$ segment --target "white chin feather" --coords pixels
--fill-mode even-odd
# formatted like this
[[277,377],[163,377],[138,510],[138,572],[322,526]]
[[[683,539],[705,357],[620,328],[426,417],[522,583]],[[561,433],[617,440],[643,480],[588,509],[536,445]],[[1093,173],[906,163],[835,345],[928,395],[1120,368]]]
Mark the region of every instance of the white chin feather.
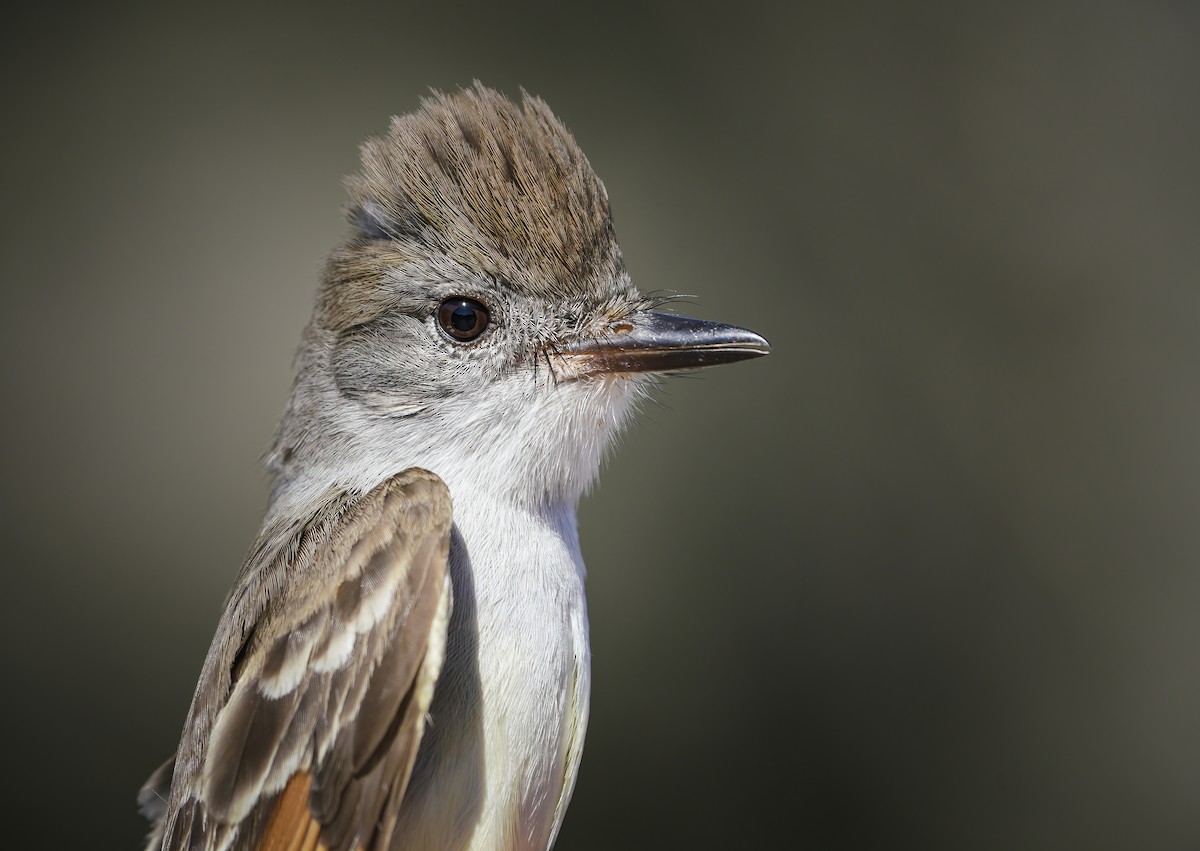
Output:
[[457,482],[505,494],[522,504],[576,502],[595,480],[605,457],[632,415],[645,383],[622,375],[550,384],[511,380],[499,385],[489,398],[446,415],[460,421],[447,429],[449,440],[438,446],[427,446],[425,461],[452,486]]
[[338,438],[316,449],[297,470],[301,476],[280,482],[271,511],[272,515],[318,497],[332,485],[367,490],[408,467],[426,468],[445,480],[456,502],[466,493],[501,499],[523,506],[574,505],[595,480],[604,459],[654,381],[649,375],[607,376],[555,383],[544,369],[539,374],[515,373],[476,392],[441,401],[414,416],[385,416],[345,399],[322,430]]

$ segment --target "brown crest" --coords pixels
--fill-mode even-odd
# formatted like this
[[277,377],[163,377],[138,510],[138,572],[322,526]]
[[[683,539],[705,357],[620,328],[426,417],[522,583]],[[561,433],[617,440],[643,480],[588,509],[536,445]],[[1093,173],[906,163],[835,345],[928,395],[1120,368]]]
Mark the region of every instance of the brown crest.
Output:
[[542,297],[590,296],[609,288],[623,267],[614,237],[607,193],[572,136],[541,99],[525,94],[520,107],[495,91],[476,83],[472,88],[425,99],[419,112],[395,118],[386,136],[369,140],[362,146],[362,170],[347,180],[358,232],[347,253],[401,252],[422,257],[440,254],[473,271],[501,279],[519,291]]

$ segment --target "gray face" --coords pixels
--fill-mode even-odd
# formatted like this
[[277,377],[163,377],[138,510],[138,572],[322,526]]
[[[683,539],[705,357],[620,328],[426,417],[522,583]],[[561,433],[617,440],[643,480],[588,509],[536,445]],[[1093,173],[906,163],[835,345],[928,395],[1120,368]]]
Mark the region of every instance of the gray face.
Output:
[[513,379],[550,387],[577,377],[559,353],[605,333],[606,327],[640,309],[642,301],[627,279],[613,284],[606,299],[588,298],[576,295],[556,300],[521,292],[494,277],[470,271],[442,255],[383,270],[381,288],[390,294],[390,304],[374,317],[337,333],[331,363],[336,386],[341,394],[387,416],[415,416],[457,398],[485,404]]

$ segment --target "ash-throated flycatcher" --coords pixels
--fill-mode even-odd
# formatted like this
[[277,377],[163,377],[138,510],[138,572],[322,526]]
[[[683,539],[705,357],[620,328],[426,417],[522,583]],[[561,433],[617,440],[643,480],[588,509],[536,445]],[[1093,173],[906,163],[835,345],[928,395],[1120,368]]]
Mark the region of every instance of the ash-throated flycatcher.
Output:
[[615,242],[607,194],[574,140],[541,100],[527,96],[519,107],[479,85],[452,95],[436,95],[362,147],[362,171],[349,179],[354,233],[331,257],[298,357],[296,382],[269,455],[274,487],[261,531],[231,592],[204,665],[176,754],[146,784],[139,801],[154,824],[148,847],[155,849],[490,851],[547,848],[553,843],[573,788],[587,719],[590,659],[576,505],[651,374],[752,358],[769,351],[765,339],[744,329],[655,312],[630,280]]

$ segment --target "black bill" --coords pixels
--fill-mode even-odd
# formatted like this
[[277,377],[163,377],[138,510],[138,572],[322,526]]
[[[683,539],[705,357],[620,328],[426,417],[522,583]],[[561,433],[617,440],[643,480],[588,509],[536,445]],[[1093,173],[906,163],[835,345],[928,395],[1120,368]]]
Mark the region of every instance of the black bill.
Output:
[[571,361],[577,375],[612,373],[663,372],[692,369],[744,360],[768,354],[771,347],[765,338],[751,331],[736,326],[653,312],[636,312],[611,325],[602,337],[582,340],[557,350],[558,357]]

